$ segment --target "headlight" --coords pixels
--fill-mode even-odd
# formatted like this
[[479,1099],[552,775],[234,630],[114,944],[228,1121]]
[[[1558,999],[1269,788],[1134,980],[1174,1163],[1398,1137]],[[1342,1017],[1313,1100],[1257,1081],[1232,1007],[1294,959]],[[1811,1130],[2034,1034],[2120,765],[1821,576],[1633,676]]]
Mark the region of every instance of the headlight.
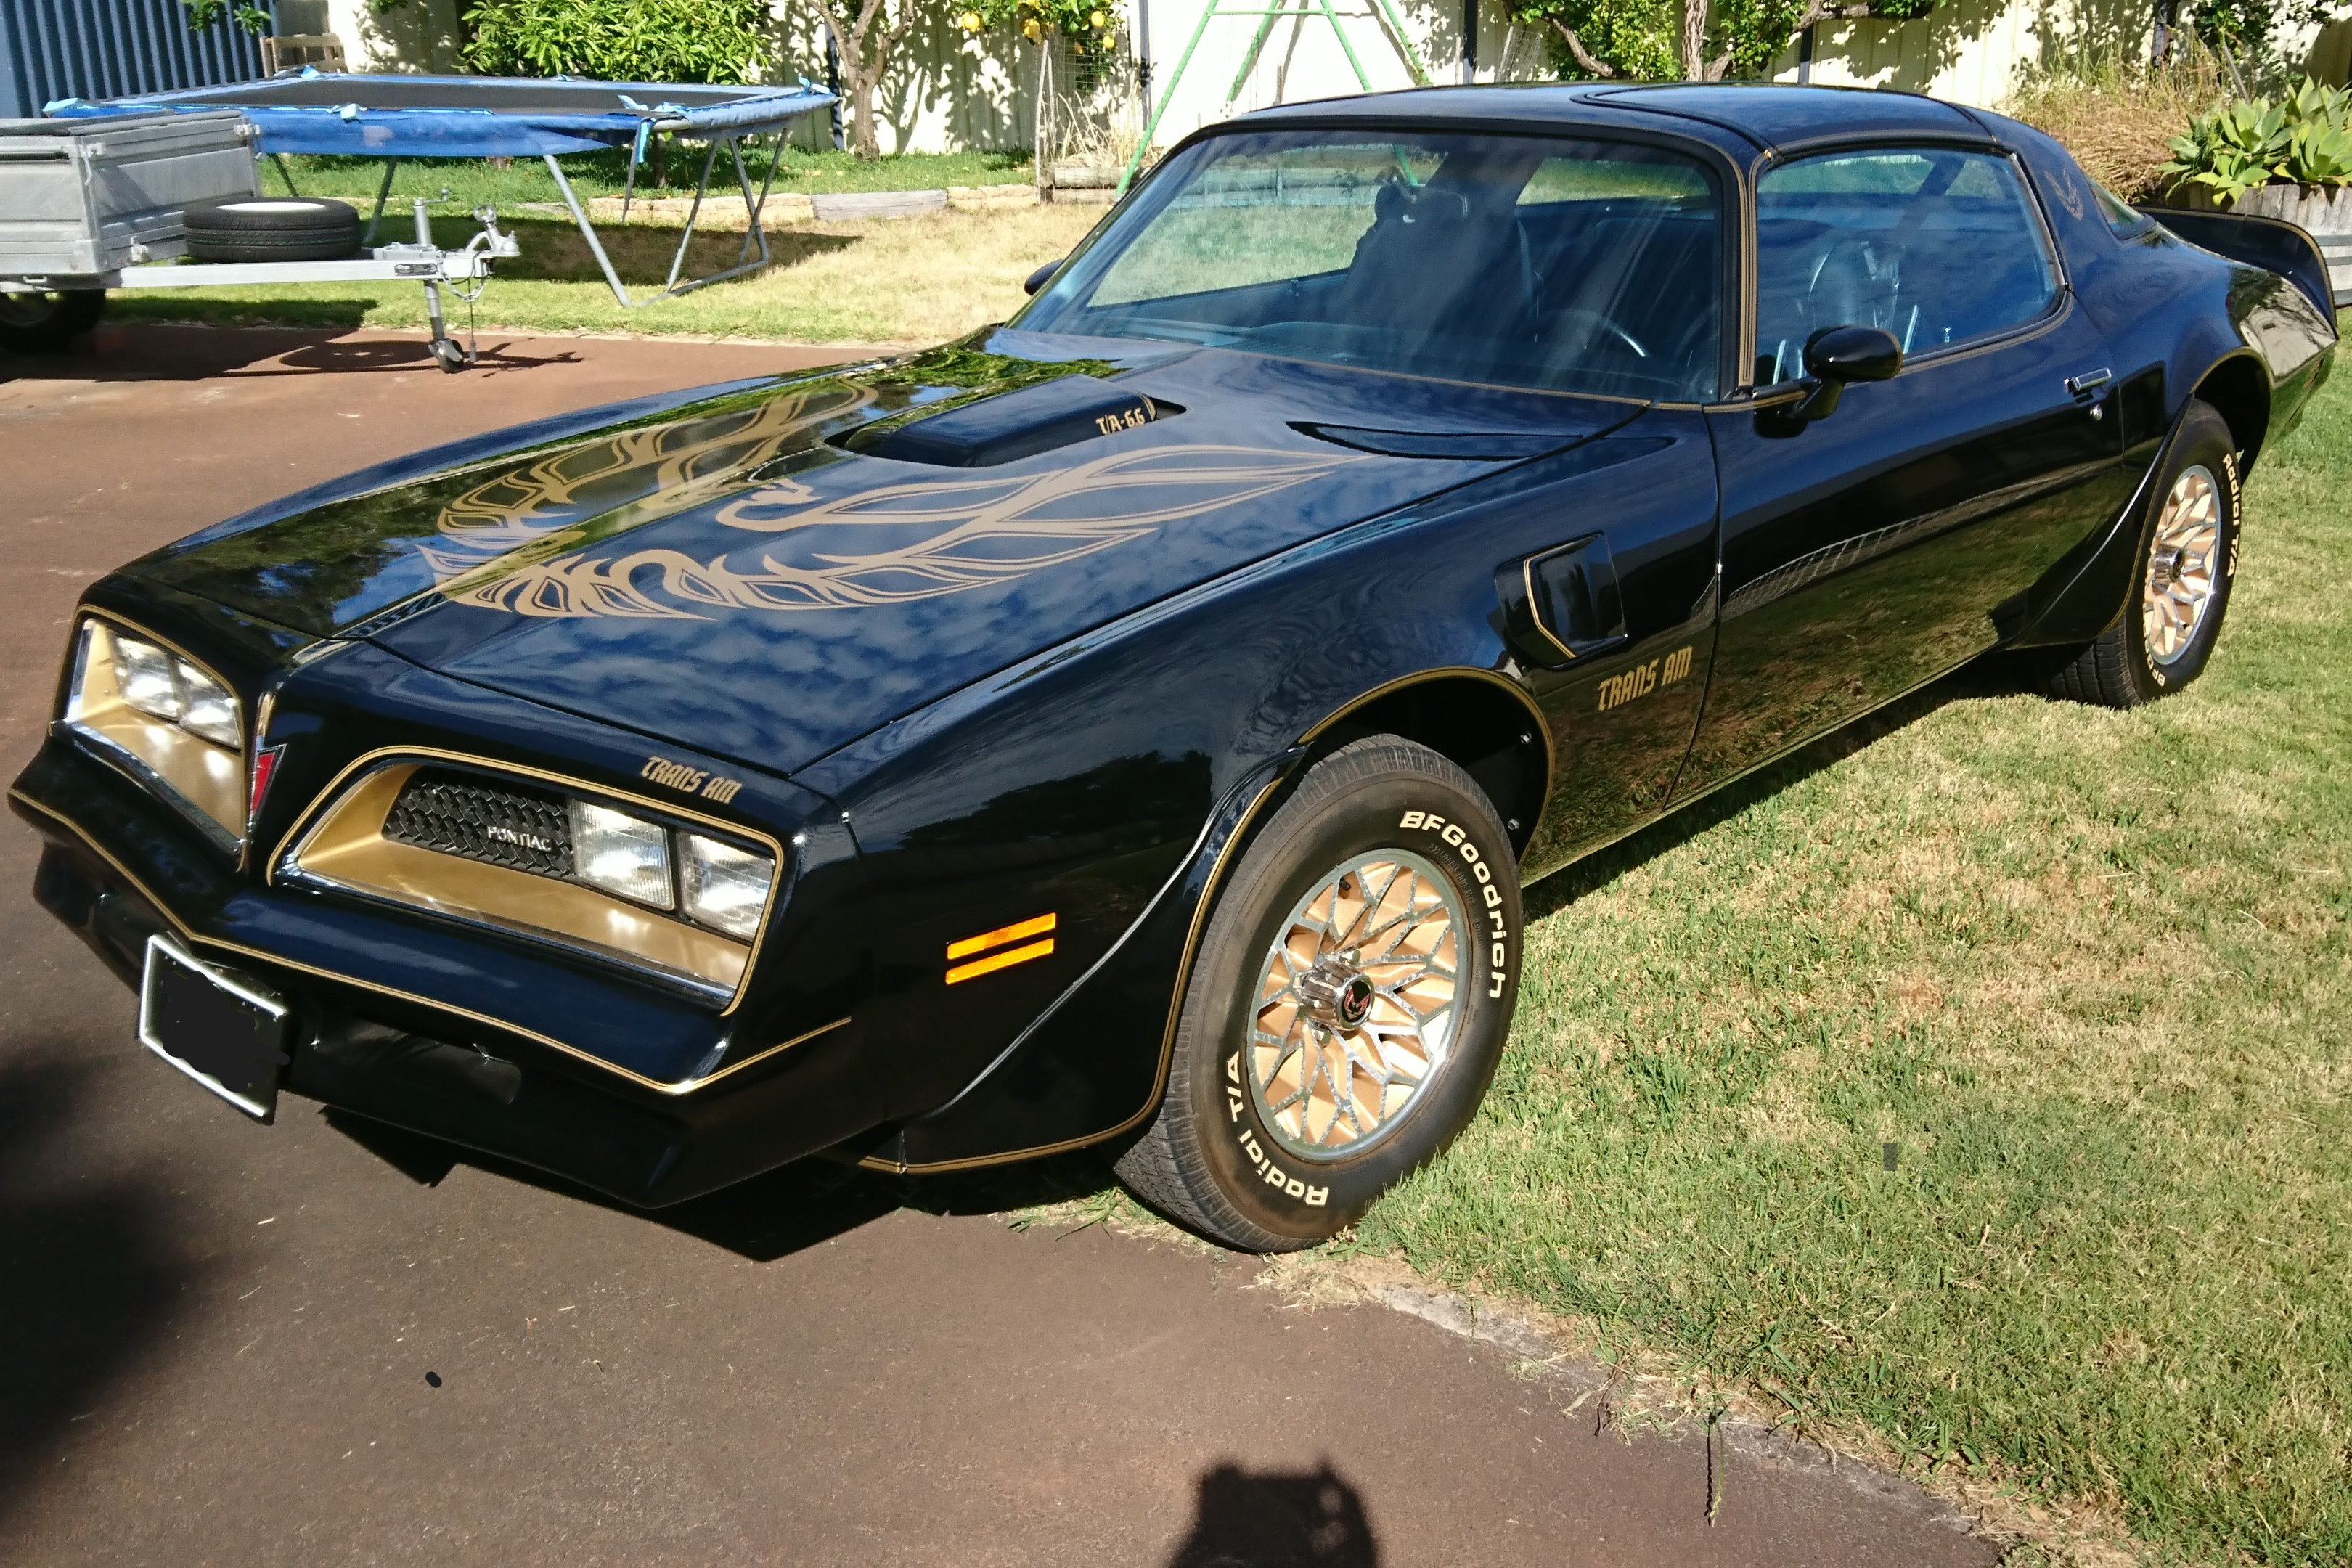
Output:
[[278,868],[281,878],[353,891],[556,942],[690,984],[701,995],[729,996],[741,984],[763,918],[777,894],[782,845],[744,828],[740,842],[715,824],[690,826],[648,803],[646,814],[599,803],[558,779],[474,765],[392,762],[357,780],[309,827]]
[[[241,724],[236,699],[222,684],[187,659],[130,635],[109,629],[95,622],[86,622],[81,635],[85,647],[100,637],[109,639],[121,701],[142,713],[172,722],[217,745],[238,751],[242,745]],[[87,679],[91,662],[86,655],[79,660],[79,672]],[[83,695],[78,681],[75,698]]]
[[684,848],[683,886],[685,913],[696,921],[749,941],[756,931],[772,884],[774,866],[770,858],[698,835],[681,835]]
[[233,845],[243,834],[247,802],[241,717],[237,699],[221,681],[189,659],[149,638],[93,617],[83,619],[76,634],[64,718],[66,725],[208,827],[216,829]]
[[181,727],[216,744],[233,750],[242,750],[241,726],[236,699],[226,688],[184,659],[173,661],[184,706],[179,721]]
[[674,908],[667,830],[661,825],[575,799],[570,803],[574,873],[583,881],[622,897],[662,910]]
[[185,709],[173,676],[173,658],[159,647],[136,638],[110,632],[95,622],[84,625],[84,643],[101,637],[110,640],[121,698],[131,707],[155,717],[177,722]]

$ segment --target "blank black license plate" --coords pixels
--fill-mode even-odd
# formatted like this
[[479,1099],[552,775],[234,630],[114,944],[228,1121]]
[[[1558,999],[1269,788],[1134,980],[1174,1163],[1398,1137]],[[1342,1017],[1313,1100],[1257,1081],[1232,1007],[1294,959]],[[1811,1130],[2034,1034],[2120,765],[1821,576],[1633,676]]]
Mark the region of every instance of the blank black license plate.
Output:
[[170,938],[158,934],[148,941],[142,991],[140,1036],[142,1045],[205,1088],[264,1122],[273,1120],[281,1072],[287,1064],[288,1005],[253,979],[200,962]]

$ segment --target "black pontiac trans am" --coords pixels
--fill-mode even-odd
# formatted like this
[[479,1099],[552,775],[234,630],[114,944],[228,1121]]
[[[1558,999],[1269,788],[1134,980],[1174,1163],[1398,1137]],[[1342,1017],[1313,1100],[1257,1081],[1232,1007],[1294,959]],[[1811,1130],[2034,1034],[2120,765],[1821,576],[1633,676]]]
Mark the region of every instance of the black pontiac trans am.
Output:
[[2336,336],[2325,271],[2301,231],[2260,220],[2135,212],[2022,124],[1911,96],[1779,88],[1585,87],[1430,90],[1278,109],[1212,128],[1172,151],[1001,328],[907,359],[704,388],[511,429],[362,472],[208,529],[100,581],[71,631],[48,738],[11,794],[46,843],[35,894],[141,994],[140,1037],[163,1059],[264,1121],[287,1092],[545,1168],[639,1205],[667,1205],[815,1152],[939,1172],[1098,1144],[1149,1202],[1237,1247],[1295,1248],[1339,1228],[1466,1123],[1497,1065],[1520,976],[1522,885],[1993,648],[2043,648],[2065,692],[2111,705],[2156,700],[2200,674],[2228,608],[2243,474],[2328,372]]

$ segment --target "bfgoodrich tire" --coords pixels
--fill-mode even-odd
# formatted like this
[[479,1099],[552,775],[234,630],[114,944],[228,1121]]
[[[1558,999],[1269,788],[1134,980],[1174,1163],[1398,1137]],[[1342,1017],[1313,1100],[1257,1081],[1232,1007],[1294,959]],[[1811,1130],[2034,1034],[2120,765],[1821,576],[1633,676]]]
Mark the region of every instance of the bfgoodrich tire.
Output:
[[1465,772],[1434,752],[1391,735],[1356,742],[1318,764],[1259,834],[1217,899],[1181,1003],[1164,1099],[1150,1127],[1116,1163],[1121,1180],[1150,1205],[1202,1233],[1248,1251],[1283,1251],[1310,1247],[1353,1221],[1388,1187],[1443,1151],[1474,1114],[1495,1074],[1515,1004],[1521,939],[1519,890],[1513,849],[1491,804]]
[[2177,691],[2203,673],[2222,626],[2235,573],[2240,520],[2240,479],[2234,439],[2223,417],[2209,405],[2193,399],[2185,411],[2155,489],[2153,505],[2140,532],[2131,598],[2120,617],[2056,677],[2058,692],[2078,700],[2119,708],[2136,707]]
[[191,204],[184,213],[184,227],[191,258],[206,261],[244,262],[341,259],[358,251],[362,228],[356,208],[340,201],[289,197],[247,196],[205,200]]

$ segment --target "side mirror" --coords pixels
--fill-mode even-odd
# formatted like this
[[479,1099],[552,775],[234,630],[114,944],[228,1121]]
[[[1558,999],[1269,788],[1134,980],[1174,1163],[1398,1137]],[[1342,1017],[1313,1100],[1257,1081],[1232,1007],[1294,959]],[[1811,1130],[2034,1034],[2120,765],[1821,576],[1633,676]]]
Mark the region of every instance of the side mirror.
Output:
[[1793,412],[1794,419],[1808,421],[1827,416],[1838,407],[1844,384],[1858,382],[1885,381],[1899,374],[1904,357],[1900,343],[1892,333],[1877,327],[1845,325],[1821,329],[1806,340],[1804,363],[1808,377],[1816,384]]
[[1050,261],[1032,272],[1024,281],[1024,293],[1033,297],[1043,288],[1064,265],[1065,258]]

